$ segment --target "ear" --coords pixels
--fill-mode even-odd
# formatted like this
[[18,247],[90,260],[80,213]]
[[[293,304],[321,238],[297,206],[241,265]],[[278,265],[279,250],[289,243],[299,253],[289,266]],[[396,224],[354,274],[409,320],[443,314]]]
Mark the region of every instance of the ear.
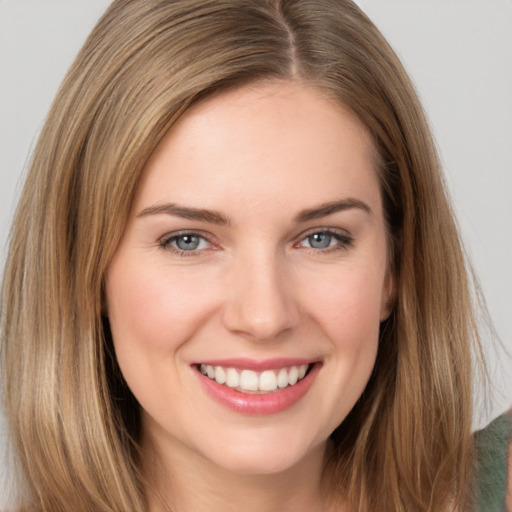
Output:
[[397,281],[395,273],[392,269],[390,263],[388,265],[382,288],[381,304],[380,319],[381,322],[385,321],[390,315],[394,308],[396,301],[396,297]]

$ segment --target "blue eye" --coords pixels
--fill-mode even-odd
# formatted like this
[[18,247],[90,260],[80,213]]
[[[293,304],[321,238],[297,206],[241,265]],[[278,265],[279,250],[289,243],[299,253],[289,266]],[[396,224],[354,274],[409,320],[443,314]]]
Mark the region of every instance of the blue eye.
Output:
[[298,245],[301,247],[327,252],[334,250],[345,249],[352,244],[353,239],[349,236],[345,234],[339,233],[325,229],[327,230],[317,231],[312,233],[303,238]]
[[331,234],[323,232],[319,232],[321,233],[316,233],[307,237],[307,239],[311,247],[317,249],[324,249],[330,246],[333,238]]
[[199,251],[211,247],[211,243],[204,237],[196,233],[188,232],[179,233],[163,239],[160,244],[163,248],[173,250],[181,253]]
[[174,242],[179,250],[195,250],[199,247],[201,239],[197,236],[193,235],[183,235],[176,238]]

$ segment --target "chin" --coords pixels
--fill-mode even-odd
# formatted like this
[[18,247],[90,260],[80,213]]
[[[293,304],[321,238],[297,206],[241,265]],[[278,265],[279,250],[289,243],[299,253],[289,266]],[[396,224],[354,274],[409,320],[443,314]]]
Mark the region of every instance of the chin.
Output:
[[[327,442],[327,437],[323,440],[307,440],[301,436],[294,436],[288,428],[286,432],[257,432],[250,436],[243,435],[239,436],[234,435],[225,443],[218,442],[209,444],[209,450],[202,450],[201,455],[214,465],[228,472],[244,475],[273,475],[296,469],[303,464],[319,463],[323,461],[324,448]],[[217,448],[212,450],[213,445]]]

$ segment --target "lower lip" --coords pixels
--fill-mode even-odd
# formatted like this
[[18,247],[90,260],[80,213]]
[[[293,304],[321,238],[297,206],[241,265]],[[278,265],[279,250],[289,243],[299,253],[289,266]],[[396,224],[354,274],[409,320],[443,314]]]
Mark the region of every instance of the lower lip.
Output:
[[195,372],[206,390],[214,399],[236,412],[251,415],[266,415],[275,414],[285,410],[291,407],[301,399],[308,391],[315,379],[320,369],[321,364],[315,363],[306,376],[294,385],[272,392],[259,394],[245,393],[220,384],[204,375],[197,370]]

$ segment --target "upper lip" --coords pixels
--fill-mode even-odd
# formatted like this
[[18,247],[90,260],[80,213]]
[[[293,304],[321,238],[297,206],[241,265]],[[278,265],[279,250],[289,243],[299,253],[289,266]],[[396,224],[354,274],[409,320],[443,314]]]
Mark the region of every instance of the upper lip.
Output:
[[231,367],[242,369],[247,369],[256,371],[260,371],[284,368],[294,366],[308,365],[321,361],[317,358],[275,358],[263,360],[258,360],[247,358],[231,358],[227,359],[214,359],[196,361],[191,365],[201,365],[201,364],[214,366]]

